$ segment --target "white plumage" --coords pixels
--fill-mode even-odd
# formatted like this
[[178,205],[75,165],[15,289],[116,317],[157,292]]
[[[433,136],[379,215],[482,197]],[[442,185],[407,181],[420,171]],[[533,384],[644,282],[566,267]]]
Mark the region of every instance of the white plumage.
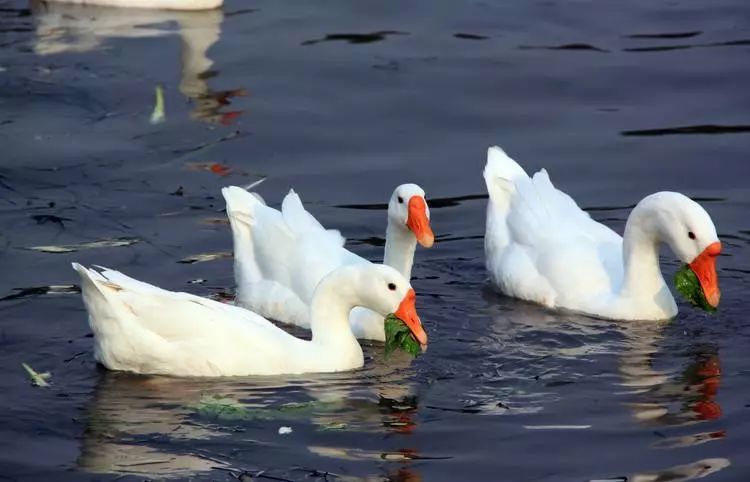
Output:
[[[370,265],[347,267],[336,270],[323,279],[314,293],[311,313],[313,340],[307,341],[294,337],[257,314],[241,308],[186,293],[168,291],[133,279],[117,271],[102,268],[98,271],[74,263],[73,267],[80,274],[83,300],[87,309],[94,338],[96,359],[109,369],[139,373],[184,376],[266,375],[340,371],[356,368],[363,364],[363,354],[349,327],[348,316],[353,306],[366,306],[385,315],[404,306],[413,308],[413,292],[408,281],[390,267]],[[415,311],[411,321],[421,327]]]
[[623,319],[667,319],[677,314],[676,304],[661,274],[658,264],[658,245],[664,242],[669,244],[677,256],[687,263],[694,261],[710,246],[718,241],[713,223],[703,208],[682,194],[667,192],[656,193],[643,199],[629,216],[624,239],[609,228],[595,221],[568,195],[554,187],[546,171],[542,169],[531,177],[499,147],[490,147],[484,172],[489,198],[487,211],[485,245],[486,265],[492,281],[504,294],[542,304],[548,307],[566,309],[606,318]]
[[[280,211],[266,206],[260,197],[239,187],[232,186],[222,189],[233,234],[235,263],[234,267],[238,304],[275,320],[309,328],[311,319],[310,308],[315,287],[322,278],[339,267],[353,265],[371,265],[372,263],[344,248],[345,240],[339,231],[326,229],[305,209],[299,197],[292,189],[284,199]],[[396,269],[409,280],[417,239],[413,230],[417,231],[425,245],[432,245],[432,233],[429,227],[429,214],[422,189],[413,184],[404,184],[396,188],[389,204],[389,216],[384,263]],[[365,308],[357,308],[351,312],[351,326],[356,338],[384,340],[383,316]],[[413,220],[414,216],[422,216],[419,223]]]

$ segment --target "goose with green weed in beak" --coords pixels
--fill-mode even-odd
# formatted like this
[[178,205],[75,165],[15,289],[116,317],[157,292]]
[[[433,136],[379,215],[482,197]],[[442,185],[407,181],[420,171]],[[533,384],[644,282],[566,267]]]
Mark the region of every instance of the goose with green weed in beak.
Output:
[[645,197],[631,211],[622,237],[606,226],[594,220],[569,196],[555,187],[543,168],[532,177],[499,147],[489,148],[484,175],[489,193],[485,240],[486,265],[493,283],[502,293],[557,309],[568,310],[603,318],[627,320],[659,320],[673,318],[679,310],[661,272],[659,262],[659,247],[664,244],[694,272],[707,303],[715,308],[721,300],[715,262],[722,249],[713,222],[703,207],[683,194],[672,192],[659,192]]
[[[293,190],[285,197],[279,210],[267,206],[260,196],[233,185],[222,190],[226,203],[234,241],[234,271],[237,288],[237,303],[268,318],[306,328],[310,327],[312,295],[317,284],[326,274],[341,266],[371,263],[343,247],[345,240],[337,230],[325,229],[304,207],[298,195]],[[430,223],[430,214],[423,190],[415,184],[403,184],[396,188],[388,203],[388,220],[383,264],[397,269],[406,279],[410,279],[416,244],[431,248],[435,240]],[[372,310],[357,308],[352,311],[350,318],[353,332],[357,338],[385,341],[384,318]],[[424,340],[418,340],[426,345],[426,335]]]
[[97,360],[108,369],[144,374],[200,377],[291,374],[344,371],[361,367],[364,363],[363,351],[351,330],[349,315],[353,307],[367,307],[384,317],[392,313],[404,321],[416,339],[426,345],[427,338],[415,307],[415,293],[408,281],[392,267],[372,264],[359,264],[340,267],[327,274],[316,286],[311,302],[311,320],[312,340],[306,340],[293,336],[258,314],[242,308],[186,293],[168,291],[105,268],[89,269],[74,262],[73,267],[80,275],[82,295],[94,337],[94,353]]

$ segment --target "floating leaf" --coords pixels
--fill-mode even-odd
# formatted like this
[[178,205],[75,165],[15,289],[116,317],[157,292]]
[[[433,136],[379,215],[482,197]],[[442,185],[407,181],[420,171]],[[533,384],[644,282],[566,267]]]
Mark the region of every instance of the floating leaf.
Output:
[[385,357],[390,356],[396,349],[400,349],[410,354],[415,357],[421,353],[421,347],[419,343],[414,337],[410,330],[401,319],[397,318],[394,314],[389,314],[385,319]]
[[347,429],[348,425],[342,422],[331,422],[322,425],[317,429],[320,431],[342,431]]
[[677,271],[674,277],[674,285],[678,292],[690,302],[691,304],[709,312],[715,312],[716,308],[710,305],[706,299],[704,292],[696,275],[688,265],[684,265],[681,269]]
[[55,254],[75,252],[84,249],[90,249],[108,247],[118,247],[129,246],[138,243],[140,239],[134,238],[115,238],[111,239],[107,239],[76,244],[60,245],[34,246],[25,248],[25,249],[42,252]]
[[205,253],[194,255],[188,256],[178,261],[179,263],[188,264],[211,261],[219,259],[232,258],[232,253],[228,251],[220,251],[222,252],[209,253]]
[[22,363],[22,366],[25,370],[29,376],[33,385],[40,387],[47,387],[50,385],[47,381],[51,376],[50,372],[38,373],[26,363]]
[[165,121],[166,118],[165,113],[165,109],[164,94],[163,89],[161,85],[157,85],[155,89],[155,103],[153,111],[150,118],[150,124],[157,124]]

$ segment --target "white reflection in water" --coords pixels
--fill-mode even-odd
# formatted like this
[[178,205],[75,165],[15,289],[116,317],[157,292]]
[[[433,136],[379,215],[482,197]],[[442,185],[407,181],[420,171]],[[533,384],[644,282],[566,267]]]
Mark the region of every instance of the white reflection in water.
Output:
[[112,8],[99,6],[88,6],[32,0],[31,7],[37,22],[34,50],[38,55],[51,55],[63,53],[84,52],[106,49],[106,42],[111,39],[155,38],[177,35],[181,38],[180,60],[181,68],[179,91],[195,104],[190,116],[194,119],[212,123],[230,124],[244,111],[238,110],[222,111],[234,97],[248,95],[244,89],[234,89],[222,91],[212,91],[207,81],[218,73],[212,69],[213,63],[206,52],[219,40],[224,13],[221,9],[196,12]]
[[639,473],[635,474],[628,480],[634,482],[680,482],[703,478],[730,466],[731,462],[725,458],[706,458],[689,464],[681,465],[658,471]]
[[[87,429],[78,465],[83,470],[96,473],[135,474],[141,476],[184,476],[231,465],[225,454],[213,454],[197,448],[204,441],[219,437],[230,437],[236,429],[258,431],[256,439],[246,442],[257,446],[278,444],[277,427],[297,424],[312,425],[320,432],[339,431],[362,433],[395,433],[407,435],[416,429],[417,397],[412,394],[410,357],[399,354],[385,362],[381,356],[382,345],[374,345],[370,351],[374,357],[363,370],[347,373],[294,376],[211,379],[188,379],[138,376],[112,372],[103,372],[87,411]],[[407,464],[420,456],[413,450],[385,451],[355,453],[355,460],[397,460],[404,463],[395,480],[420,480]],[[320,456],[352,460],[352,449],[311,445],[307,450]]]
[[[620,358],[619,370],[628,394],[637,400],[628,404],[638,422],[654,426],[678,426],[719,419],[722,412],[716,397],[721,383],[721,371],[718,351],[710,347],[700,346],[692,347],[689,363],[681,369],[661,370],[654,368],[655,359],[658,355],[664,342],[663,332],[667,325],[663,323],[623,323],[623,332],[626,337],[625,349]],[[703,444],[703,438],[699,437],[695,440]]]
[[[692,434],[669,435],[669,428],[688,426],[721,419],[722,411],[717,398],[721,380],[721,370],[718,349],[693,338],[693,346],[680,346],[680,351],[688,353],[687,363],[680,367],[657,369],[655,363],[672,340],[665,340],[664,332],[673,322],[613,322],[569,314],[554,313],[537,306],[521,302],[511,302],[512,310],[502,306],[509,300],[487,294],[490,305],[500,302],[500,307],[493,306],[493,329],[482,342],[485,346],[494,345],[508,357],[547,359],[552,356],[560,362],[549,362],[553,366],[548,370],[564,377],[575,374],[561,372],[560,363],[564,360],[574,360],[593,356],[612,355],[616,357],[622,390],[617,394],[628,399],[623,405],[630,411],[636,423],[655,429],[663,438],[650,446],[657,449],[672,449],[698,445],[721,440],[726,436],[726,430],[703,431]],[[731,462],[726,458],[709,458],[661,470],[636,473],[626,480],[639,482],[686,481],[704,477],[729,466]],[[551,397],[547,396],[545,402],[549,404]]]

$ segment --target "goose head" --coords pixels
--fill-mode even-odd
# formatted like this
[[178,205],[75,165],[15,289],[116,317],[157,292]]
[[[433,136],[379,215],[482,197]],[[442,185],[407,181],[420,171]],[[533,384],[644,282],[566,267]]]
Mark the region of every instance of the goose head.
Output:
[[357,272],[349,279],[359,298],[358,305],[375,311],[384,317],[392,313],[404,322],[419,343],[423,346],[427,344],[427,336],[416,310],[416,294],[408,280],[395,269],[385,265],[370,265],[350,267]]
[[396,188],[389,202],[388,209],[388,217],[390,222],[395,225],[411,231],[416,238],[417,242],[424,247],[428,248],[432,246],[434,242],[434,235],[430,225],[430,213],[425,198],[425,193],[417,184],[402,184]]
[[655,222],[651,227],[660,239],[669,245],[675,255],[690,267],[698,279],[707,301],[714,307],[719,306],[720,294],[716,269],[716,259],[721,252],[722,247],[717,235],[715,227],[708,213],[697,203],[686,196],[673,192],[660,192],[647,197],[640,203],[649,209]]

